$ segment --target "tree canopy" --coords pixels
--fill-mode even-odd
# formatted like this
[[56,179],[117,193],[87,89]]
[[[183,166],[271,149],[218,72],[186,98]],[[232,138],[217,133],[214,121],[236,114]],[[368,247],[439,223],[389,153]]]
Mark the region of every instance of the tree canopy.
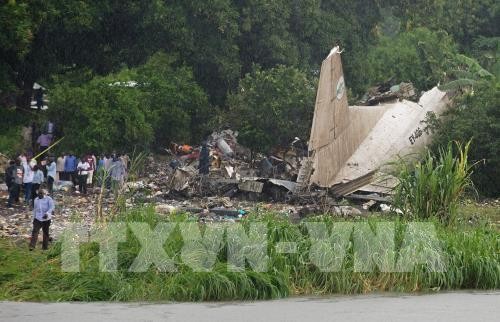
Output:
[[108,152],[112,149],[118,151],[128,151],[134,146],[141,148],[156,144],[160,146],[167,146],[171,140],[201,139],[209,110],[208,98],[194,80],[192,72],[187,66],[173,67],[176,58],[162,53],[156,53],[142,66],[132,69],[125,68],[118,72],[104,76],[94,76],[88,81],[81,84],[68,79],[58,81],[52,90],[49,113],[50,119],[61,126],[65,136],[64,147],[82,154],[89,151]]
[[237,92],[231,95],[228,100],[230,108],[226,122],[240,130],[239,136],[241,143],[257,151],[267,151],[278,144],[286,146],[296,135],[307,142],[312,119],[316,89],[316,80],[309,79],[307,75],[295,68],[280,66],[264,71],[256,67],[253,72],[246,75],[240,82]]
[[[166,145],[172,140],[197,143],[210,128],[228,126],[241,132],[241,140],[264,153],[272,146],[300,136],[306,138],[313,111],[315,86],[321,63],[332,47],[338,45],[343,49],[343,66],[350,99],[354,101],[362,96],[368,87],[388,80],[413,82],[420,91],[438,84],[450,86],[466,85],[487,96],[498,87],[484,85],[484,72],[476,72],[482,69],[492,75],[486,77],[491,84],[500,76],[500,37],[498,27],[500,19],[500,2],[495,0],[397,0],[203,0],[87,0],[4,0],[0,6],[0,105],[6,116],[15,107],[19,110],[28,110],[33,96],[33,85],[35,81],[47,88],[50,105],[48,116],[60,123],[67,137],[61,145],[63,149],[119,150],[139,145],[145,148]],[[22,116],[8,117],[4,120],[15,120],[10,127],[0,126],[0,149],[11,151],[14,144],[8,137],[18,137],[11,132],[32,117],[27,111]],[[134,82],[137,86],[122,86]],[[465,112],[457,118],[467,117]],[[471,102],[470,106],[482,106]]]

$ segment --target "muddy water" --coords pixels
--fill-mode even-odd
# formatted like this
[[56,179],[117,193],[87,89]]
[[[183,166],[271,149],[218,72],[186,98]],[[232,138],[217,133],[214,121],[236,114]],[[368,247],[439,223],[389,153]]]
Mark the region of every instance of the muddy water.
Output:
[[187,303],[156,304],[124,303],[32,303],[0,302],[0,321],[160,321],[229,321],[233,322],[252,321],[396,321],[500,321],[500,291],[494,292],[473,292],[443,293],[428,295],[378,295],[320,298],[295,298],[282,300],[255,302]]

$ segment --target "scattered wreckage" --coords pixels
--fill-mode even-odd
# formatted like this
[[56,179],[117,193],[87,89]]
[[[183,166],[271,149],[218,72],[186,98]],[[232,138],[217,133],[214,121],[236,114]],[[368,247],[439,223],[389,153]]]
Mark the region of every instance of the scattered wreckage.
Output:
[[423,93],[417,103],[403,98],[415,96],[413,87],[403,83],[391,89],[377,100],[371,99],[372,104],[383,102],[385,103],[371,106],[349,106],[345,86],[339,49],[335,46],[322,64],[312,128],[309,143],[309,153],[312,163],[309,183],[334,190],[339,195],[347,195],[358,190],[366,192],[388,194],[395,185],[397,180],[388,175],[388,165],[399,158],[417,154],[430,142],[430,134],[424,131],[422,123],[430,112],[439,115],[448,107],[449,99],[446,93],[435,87]]
[[[303,204],[316,203],[325,198],[343,198],[365,202],[374,202],[379,205],[390,203],[390,195],[398,180],[389,175],[389,163],[401,157],[419,153],[429,142],[430,134],[423,131],[422,123],[429,112],[439,115],[447,108],[449,100],[446,93],[436,87],[422,94],[417,103],[409,100],[416,99],[416,91],[410,82],[391,86],[386,84],[370,89],[361,106],[349,106],[339,50],[336,46],[322,64],[312,127],[307,151],[294,145],[280,149],[270,156],[257,155],[254,160],[250,160],[250,151],[236,142],[238,133],[228,130],[213,133],[208,141],[212,158],[211,170],[208,176],[197,175],[196,152],[189,151],[189,156],[175,161],[169,187],[170,191],[181,192],[187,196],[223,196],[232,198],[241,194],[248,200],[284,202]],[[188,165],[183,164],[190,159]]]
[[[127,192],[127,205],[141,203],[154,205],[156,212],[164,215],[179,211],[191,213],[201,221],[229,221],[238,220],[247,214],[249,210],[270,210],[283,213],[296,220],[318,213],[332,213],[342,216],[362,216],[372,210],[383,211],[398,211],[391,207],[390,193],[398,181],[389,175],[388,163],[401,157],[418,153],[429,143],[429,134],[423,131],[421,123],[429,112],[439,115],[447,108],[449,100],[446,93],[436,87],[422,94],[417,102],[409,101],[416,98],[415,89],[408,82],[393,86],[385,84],[371,89],[359,106],[349,106],[339,50],[336,46],[322,64],[311,132],[308,144],[295,144],[299,139],[295,138],[288,147],[277,149],[270,155],[252,154],[250,150],[237,142],[238,132],[227,130],[212,133],[205,144],[209,150],[210,170],[208,174],[200,174],[198,169],[200,158],[201,147],[172,144],[167,158],[149,157],[146,166],[146,175],[133,182],[127,182],[124,187]],[[69,219],[75,208],[81,207],[88,221],[92,221],[92,210],[88,209],[89,200],[79,197],[69,198],[74,188],[71,183],[56,182],[54,188],[64,201],[61,209],[64,218]],[[19,214],[6,219],[0,218],[0,230],[10,235],[28,234],[29,216]],[[358,203],[356,207],[347,205],[344,199]],[[0,187],[0,194],[6,195],[5,188]],[[112,201],[107,200],[107,207],[111,207]],[[2,156],[0,160],[4,163],[8,160]]]

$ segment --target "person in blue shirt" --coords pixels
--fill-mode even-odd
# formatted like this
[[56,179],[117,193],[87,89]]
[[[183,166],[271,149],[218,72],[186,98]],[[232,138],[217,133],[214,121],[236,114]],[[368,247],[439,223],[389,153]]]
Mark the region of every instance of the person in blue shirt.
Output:
[[65,158],[64,171],[66,172],[67,178],[73,182],[73,184],[76,184],[77,174],[77,163],[78,165],[77,158],[71,153]]
[[42,249],[48,249],[49,235],[49,229],[54,211],[55,207],[55,203],[51,197],[47,195],[47,192],[43,189],[39,189],[37,198],[34,200],[33,217],[33,227],[31,239],[29,247],[30,251],[34,249],[38,240],[38,235],[41,228],[43,233]]

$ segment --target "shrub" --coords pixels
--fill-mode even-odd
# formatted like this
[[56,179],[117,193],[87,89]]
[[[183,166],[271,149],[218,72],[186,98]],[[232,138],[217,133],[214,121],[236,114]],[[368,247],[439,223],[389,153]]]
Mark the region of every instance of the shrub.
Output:
[[493,197],[500,196],[500,143],[500,84],[498,81],[480,84],[454,100],[454,108],[450,109],[445,118],[432,126],[436,132],[433,143],[435,151],[450,141],[459,141],[464,142],[473,139],[474,144],[470,147],[469,158],[474,161],[480,161],[475,169],[472,178],[474,185],[482,195]]
[[441,148],[436,155],[429,151],[423,160],[411,165],[401,162],[402,166],[398,175],[398,185],[396,186],[395,205],[403,210],[407,216],[422,219],[437,217],[441,222],[449,224],[454,221],[456,214],[459,199],[465,190],[473,185],[471,181],[472,167],[468,161],[468,154],[470,145],[470,141],[464,146],[457,142],[456,144],[458,155],[455,156],[451,142],[446,149]]

